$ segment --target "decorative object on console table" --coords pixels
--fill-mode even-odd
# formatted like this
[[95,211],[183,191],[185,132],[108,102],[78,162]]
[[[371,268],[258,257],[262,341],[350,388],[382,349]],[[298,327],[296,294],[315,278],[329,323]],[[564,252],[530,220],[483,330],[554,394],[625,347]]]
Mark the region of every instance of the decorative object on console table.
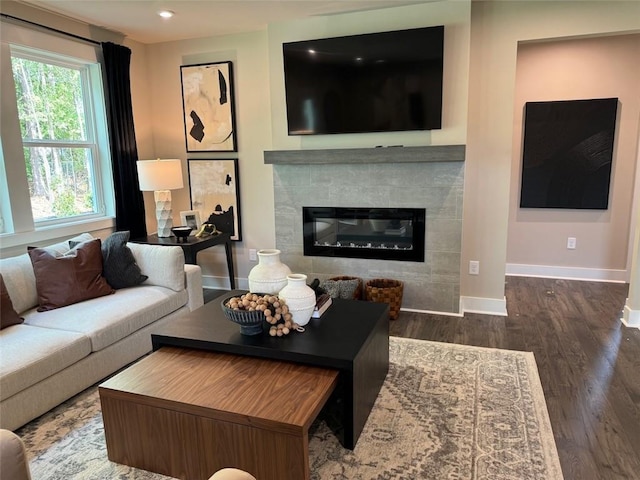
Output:
[[[232,240],[242,240],[240,212],[240,201],[237,159],[189,159],[188,164],[191,201],[191,208],[207,215],[218,215],[227,214],[233,217],[230,225],[218,224],[215,219],[208,220],[215,224],[217,229],[226,233],[230,233]],[[227,217],[218,218],[218,222],[228,222]]]
[[365,289],[366,300],[381,303],[385,303],[389,304],[390,312],[390,319],[395,320],[398,318],[399,313],[402,302],[403,292],[403,284],[401,281],[389,279],[373,279],[366,282]]
[[281,262],[280,257],[281,251],[277,249],[262,249],[257,252],[258,260],[258,264],[251,269],[248,276],[249,290],[254,293],[268,293],[276,295],[287,285],[287,276],[292,273],[288,266]]
[[186,211],[181,211],[180,216],[182,225],[189,226],[193,229],[190,235],[194,235],[199,229],[201,225],[200,212],[197,210],[190,210]]
[[225,62],[181,66],[181,76],[186,148],[187,152],[207,152],[222,151],[233,152],[237,151],[232,64],[229,60]]
[[181,226],[177,226],[172,228],[171,230],[177,239],[178,242],[181,242],[186,243],[189,236],[192,230],[192,226],[182,225]]
[[181,161],[177,159],[155,160],[147,160],[137,161],[137,166],[140,190],[145,191],[154,191],[154,198],[156,203],[157,233],[158,237],[163,238],[172,237],[171,228],[173,227],[171,197],[171,190],[180,189],[184,187],[183,182]]
[[287,276],[287,285],[280,291],[278,296],[284,299],[293,317],[293,321],[300,326],[305,326],[309,321],[313,313],[316,303],[315,291],[306,284],[307,276],[303,274],[291,274]]

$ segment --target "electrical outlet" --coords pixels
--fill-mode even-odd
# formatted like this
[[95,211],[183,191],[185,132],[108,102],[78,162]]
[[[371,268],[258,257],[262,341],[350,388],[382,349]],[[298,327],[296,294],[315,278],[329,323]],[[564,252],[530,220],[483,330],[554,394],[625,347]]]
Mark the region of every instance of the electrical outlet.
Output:
[[479,261],[470,261],[469,264],[469,274],[472,275],[479,275]]
[[257,261],[257,250],[255,249],[249,249],[249,260],[252,261]]
[[567,249],[576,249],[576,238],[574,237],[568,237],[567,242]]

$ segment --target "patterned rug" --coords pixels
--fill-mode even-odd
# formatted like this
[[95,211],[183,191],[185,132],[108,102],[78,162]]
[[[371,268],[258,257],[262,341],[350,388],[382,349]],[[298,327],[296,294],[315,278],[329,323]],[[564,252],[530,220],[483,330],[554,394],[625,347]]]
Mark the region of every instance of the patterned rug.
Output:
[[[480,348],[390,337],[390,371],[354,452],[344,449],[324,422],[314,424],[310,437],[310,466],[313,480],[471,479],[486,480],[562,480],[562,474],[533,353]],[[18,431],[28,449],[33,478],[38,480],[71,479],[160,480],[168,477],[112,463],[107,458],[97,387],[91,387]]]

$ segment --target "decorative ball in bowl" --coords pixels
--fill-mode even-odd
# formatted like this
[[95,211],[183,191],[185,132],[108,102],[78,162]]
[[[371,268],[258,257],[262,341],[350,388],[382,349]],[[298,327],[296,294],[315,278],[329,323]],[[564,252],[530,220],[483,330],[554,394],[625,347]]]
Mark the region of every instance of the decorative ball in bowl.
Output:
[[266,320],[263,311],[257,310],[247,310],[229,307],[229,301],[236,297],[226,297],[221,302],[221,307],[226,318],[240,326],[240,333],[243,335],[259,335],[263,333],[263,322]]
[[191,226],[176,226],[171,229],[172,233],[177,237],[178,241],[181,241],[186,242],[188,237],[193,229]]

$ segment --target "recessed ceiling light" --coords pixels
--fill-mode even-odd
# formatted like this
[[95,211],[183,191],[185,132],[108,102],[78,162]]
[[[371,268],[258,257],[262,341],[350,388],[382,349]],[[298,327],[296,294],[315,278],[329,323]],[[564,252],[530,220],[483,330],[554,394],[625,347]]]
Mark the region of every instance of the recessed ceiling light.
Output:
[[170,10],[161,10],[157,12],[159,16],[160,16],[163,18],[172,18],[170,17],[174,16],[174,12]]

